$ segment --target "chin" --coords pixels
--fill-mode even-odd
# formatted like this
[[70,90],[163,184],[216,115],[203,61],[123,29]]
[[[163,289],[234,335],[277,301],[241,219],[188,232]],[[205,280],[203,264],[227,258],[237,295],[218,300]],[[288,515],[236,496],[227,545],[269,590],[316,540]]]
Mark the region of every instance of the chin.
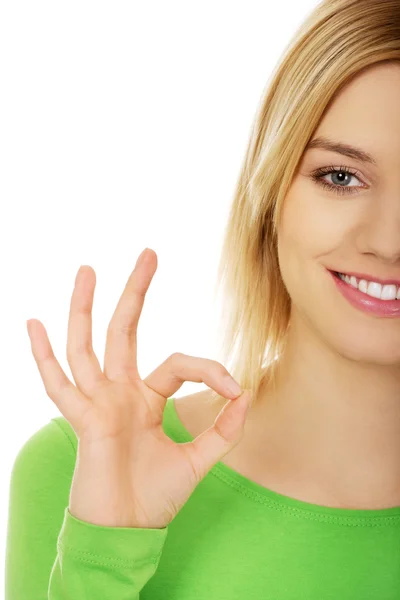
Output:
[[320,323],[315,325],[319,330],[319,337],[336,353],[349,360],[375,365],[387,366],[400,365],[400,330],[389,326],[394,324],[388,320],[374,320],[363,318],[357,319],[358,314],[353,317],[340,311],[333,308],[330,313],[331,317],[327,320],[327,314],[321,315]]
[[393,344],[388,343],[387,345],[383,344],[379,347],[374,347],[370,344],[355,343],[354,340],[342,339],[336,347],[336,350],[340,355],[349,360],[373,365],[388,366],[400,365],[400,352],[397,347],[397,356],[394,351]]

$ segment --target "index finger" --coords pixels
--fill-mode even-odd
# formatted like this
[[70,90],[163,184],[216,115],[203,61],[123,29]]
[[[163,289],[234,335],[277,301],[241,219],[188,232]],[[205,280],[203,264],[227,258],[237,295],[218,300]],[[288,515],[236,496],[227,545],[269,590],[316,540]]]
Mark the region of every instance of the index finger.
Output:
[[104,374],[111,380],[123,382],[128,382],[140,377],[137,366],[137,327],[142,310],[146,294],[157,267],[157,255],[152,249],[146,248],[139,257],[135,266],[127,282],[108,326],[104,362]]

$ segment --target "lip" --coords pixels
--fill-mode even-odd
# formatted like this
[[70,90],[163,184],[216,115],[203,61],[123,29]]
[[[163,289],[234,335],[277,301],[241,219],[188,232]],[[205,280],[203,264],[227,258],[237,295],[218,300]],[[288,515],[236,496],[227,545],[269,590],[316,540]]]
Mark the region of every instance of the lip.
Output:
[[347,301],[354,307],[363,312],[375,315],[376,316],[386,318],[391,318],[400,317],[400,300],[381,300],[365,294],[342,280],[335,274],[337,272],[327,269],[338,289]]
[[396,285],[396,287],[400,287],[400,279],[383,279],[372,275],[360,273],[352,272],[346,272],[336,271],[328,269],[332,272],[339,272],[350,277],[353,276],[359,280],[363,279],[369,282],[374,282],[379,283],[382,285]]

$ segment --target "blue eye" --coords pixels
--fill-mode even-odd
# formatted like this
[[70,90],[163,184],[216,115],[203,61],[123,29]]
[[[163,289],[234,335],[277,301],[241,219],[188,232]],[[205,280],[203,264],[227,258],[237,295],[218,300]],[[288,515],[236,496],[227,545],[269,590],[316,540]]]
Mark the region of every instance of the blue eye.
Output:
[[311,177],[317,184],[322,186],[322,187],[340,195],[355,193],[359,190],[359,186],[343,187],[345,186],[330,183],[322,178],[323,176],[328,175],[332,173],[339,173],[347,175],[347,182],[353,177],[359,180],[357,176],[356,177],[357,172],[353,172],[348,168],[344,166],[340,166],[339,168],[332,166],[327,167],[321,168],[312,173]]

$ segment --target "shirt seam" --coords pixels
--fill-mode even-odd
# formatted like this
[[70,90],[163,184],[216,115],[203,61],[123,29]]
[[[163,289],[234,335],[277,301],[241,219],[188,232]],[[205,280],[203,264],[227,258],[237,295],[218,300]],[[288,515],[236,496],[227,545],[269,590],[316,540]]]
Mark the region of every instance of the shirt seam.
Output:
[[400,524],[400,515],[394,515],[390,516],[378,515],[370,517],[348,516],[341,516],[322,514],[317,514],[313,512],[308,512],[307,509],[288,506],[284,506],[278,502],[260,495],[255,491],[249,490],[239,482],[233,480],[220,469],[217,464],[208,473],[221,480],[229,486],[250,499],[262,504],[266,505],[275,510],[300,518],[316,521],[352,527],[371,527]]
[[136,566],[151,564],[157,564],[160,554],[158,554],[156,558],[147,558],[135,560],[135,559],[128,560],[94,554],[94,553],[77,549],[64,543],[58,543],[58,550],[63,553],[68,553],[72,555],[77,559],[82,562],[106,566],[129,568]]
[[56,418],[52,419],[52,420],[61,431],[68,440],[73,450],[74,457],[76,454],[76,449],[74,444],[69,434],[60,423],[60,422],[56,420]]

